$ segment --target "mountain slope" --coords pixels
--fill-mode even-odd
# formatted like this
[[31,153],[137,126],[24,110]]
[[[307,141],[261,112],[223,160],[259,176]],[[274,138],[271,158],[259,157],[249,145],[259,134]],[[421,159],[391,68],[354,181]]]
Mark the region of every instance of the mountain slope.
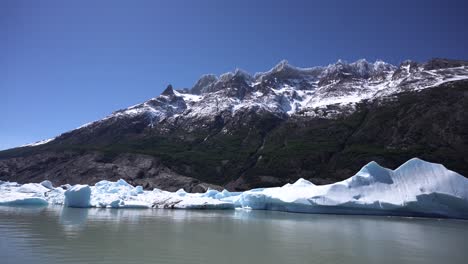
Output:
[[141,104],[117,111],[105,118],[61,135],[45,143],[0,152],[0,179],[27,182],[47,179],[59,183],[94,183],[102,179],[116,180],[122,178],[148,188],[157,187],[173,190],[182,187],[190,191],[201,191],[209,187],[224,186],[235,191],[264,186],[275,186],[303,178],[319,183],[332,182],[347,178],[365,164],[374,160],[387,167],[394,167],[415,156],[431,161],[442,163],[461,174],[468,175],[468,131],[468,80],[468,63],[461,61],[435,59],[425,63],[406,61],[398,67],[379,61],[372,63],[362,60],[352,63],[338,62],[325,67],[297,68],[284,61],[269,71],[252,76],[241,70],[219,76],[205,75],[191,89],[175,90],[170,86],[159,96]]

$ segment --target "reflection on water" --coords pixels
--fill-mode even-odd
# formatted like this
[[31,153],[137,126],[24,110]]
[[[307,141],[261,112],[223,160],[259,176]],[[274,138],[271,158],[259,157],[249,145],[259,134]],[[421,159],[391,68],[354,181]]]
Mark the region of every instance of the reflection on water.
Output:
[[1,263],[203,263],[408,263],[464,263],[468,255],[466,248],[468,233],[468,221],[385,217],[291,214],[278,212],[233,210],[229,211],[155,210],[119,209],[84,209],[53,207],[37,208],[22,208],[0,207],[0,247]]

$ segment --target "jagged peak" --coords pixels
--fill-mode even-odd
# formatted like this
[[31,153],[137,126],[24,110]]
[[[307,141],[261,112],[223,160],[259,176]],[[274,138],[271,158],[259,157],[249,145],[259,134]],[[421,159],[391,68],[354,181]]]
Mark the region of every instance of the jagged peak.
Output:
[[409,60],[404,60],[404,61],[400,63],[400,67],[410,65],[418,64],[418,62],[411,60],[407,59]]
[[349,64],[346,60],[340,59],[339,58],[335,64],[336,65],[342,65]]
[[374,70],[395,70],[397,67],[392,64],[386,62],[380,59],[377,59],[373,64]]
[[353,63],[358,64],[370,64],[370,62],[369,62],[364,58],[362,58],[357,60]]
[[347,80],[366,79],[378,80],[382,81],[394,71],[393,79],[400,78],[402,73],[411,73],[415,71],[442,68],[446,68],[452,65],[468,65],[468,62],[459,61],[437,58],[431,60],[426,63],[422,64],[409,60],[402,62],[398,67],[379,59],[372,61],[362,58],[353,62],[349,62],[343,59],[339,59],[334,63],[324,66],[319,66],[308,68],[302,68],[291,65],[286,59],[283,59],[267,72],[261,72],[257,73],[253,76],[246,71],[238,68],[233,71],[222,74],[218,76],[211,74],[202,75],[197,82],[188,92],[195,95],[214,92],[229,86],[232,81],[238,82],[244,80],[248,86],[265,82],[272,82],[271,85],[280,85],[284,81],[291,83],[307,82],[311,84],[318,81],[318,85],[328,84],[345,79]]
[[284,70],[287,68],[297,68],[293,66],[289,64],[289,63],[286,59],[282,59],[282,60],[269,70],[265,72],[257,72],[254,76],[256,77],[262,75],[267,75],[273,73],[279,72]]
[[226,82],[231,79],[233,79],[231,78],[235,75],[234,74],[233,72],[228,72],[221,74],[219,77],[218,81],[225,82]]
[[203,74],[198,81],[199,83],[202,80],[216,80],[218,79],[217,75],[213,74]]
[[251,79],[253,78],[251,74],[244,70],[239,68],[236,68],[234,72],[234,77],[241,77],[247,79]]
[[388,63],[381,60],[377,60],[374,62],[370,62],[365,59],[360,59],[353,62],[349,63],[345,60],[339,59],[336,63],[330,64],[324,69],[323,76],[331,75],[341,73],[352,74],[356,76],[356,77],[367,78],[380,73],[387,71],[391,71],[396,69],[396,67]]
[[282,60],[269,71],[276,72],[278,72],[283,70],[288,67],[290,68],[294,68],[295,67],[291,66],[287,60],[284,59]]
[[211,86],[216,82],[218,81],[218,77],[214,74],[205,74],[200,77],[200,78],[190,90],[190,93],[195,94],[200,94],[204,92]]
[[357,59],[357,60],[353,62],[349,62],[346,60],[342,59],[338,59],[336,63],[329,64],[328,66],[339,65],[360,65],[367,64],[371,65],[376,64],[382,64],[393,65],[391,64],[386,62],[381,59],[378,59],[373,62],[370,61],[365,58],[360,58],[362,59]]
[[325,67],[325,71],[332,71],[340,69],[344,69],[344,68],[349,66],[350,65],[347,61],[342,59],[338,59],[337,62],[330,64]]
[[227,72],[223,74],[220,75],[218,81],[221,82],[227,82],[231,80],[232,78],[236,77],[243,78],[247,81],[248,81],[254,78],[246,71],[242,69],[238,68],[237,68],[232,72]]
[[349,64],[352,68],[354,68],[357,73],[359,73],[360,76],[365,76],[369,75],[373,72],[374,68],[373,64],[368,62],[366,59],[361,59]]
[[256,73],[254,77],[258,81],[263,81],[270,78],[304,78],[302,77],[311,78],[315,78],[315,79],[326,76],[340,73],[353,74],[359,77],[365,78],[388,71],[392,71],[398,69],[393,65],[378,59],[374,62],[370,62],[363,58],[350,63],[343,59],[339,59],[334,63],[324,66],[319,66],[308,68],[301,68],[293,66],[286,60],[281,61],[271,69],[269,71]]
[[174,90],[172,85],[170,83],[165,90],[161,93],[161,95],[170,96],[170,95],[174,95]]
[[282,74],[288,76],[292,78],[296,77],[299,78],[303,76],[309,74],[313,74],[317,72],[315,71],[320,71],[323,67],[302,68],[291,65],[287,60],[283,59],[276,65],[268,71],[264,72],[257,72],[254,76],[255,80],[261,81],[269,77],[273,76],[277,76],[278,74]]
[[468,66],[468,61],[443,58],[432,58],[424,64],[424,69],[429,70],[441,69],[446,68],[451,68],[464,66]]
[[395,73],[397,76],[402,73],[409,74],[412,72],[417,71],[419,65],[421,65],[418,62],[410,60],[404,60],[398,67],[398,68]]

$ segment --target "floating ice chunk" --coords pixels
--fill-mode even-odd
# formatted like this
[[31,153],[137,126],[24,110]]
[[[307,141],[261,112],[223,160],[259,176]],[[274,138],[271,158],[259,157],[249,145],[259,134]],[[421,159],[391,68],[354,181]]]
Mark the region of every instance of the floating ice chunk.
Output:
[[19,187],[23,186],[22,185],[15,182],[2,182],[4,183],[0,186],[3,188]]
[[354,176],[344,181],[324,186],[296,187],[289,185],[279,188],[268,188],[260,192],[247,191],[242,194],[237,202],[243,207],[250,207],[254,209],[276,210],[297,212],[320,213],[370,214],[438,216],[468,218],[468,180],[455,172],[447,170],[444,166],[423,161],[419,159],[412,159],[393,171],[379,166],[376,162],[372,162],[365,166]]
[[129,187],[133,187],[124,180],[123,179],[119,179],[116,183],[117,185],[122,186]]
[[247,207],[253,209],[262,210],[266,210],[270,201],[271,196],[269,196],[261,192],[253,192],[247,191],[242,194],[236,202],[242,207],[245,208]]
[[123,206],[125,204],[124,201],[123,201],[119,199],[118,199],[116,200],[115,200],[109,203],[109,206],[113,208],[117,208],[121,207],[121,205]]
[[201,195],[203,197],[216,198],[216,197],[220,192],[216,190],[212,189],[208,189],[206,192]]
[[121,179],[115,182],[108,181],[104,180],[97,183],[91,187],[91,206],[96,207],[122,208],[126,208],[133,207],[131,208],[151,207],[152,202],[151,199],[153,192],[145,192],[141,186],[137,186],[135,187],[125,181]]
[[136,195],[144,193],[143,187],[141,186],[137,186],[131,190],[130,193],[131,195],[136,196]]
[[182,188],[177,191],[176,192],[177,195],[182,197],[187,195],[187,192],[183,189]]
[[39,194],[49,191],[49,189],[40,184],[36,183],[28,183],[20,186],[17,190],[18,192],[27,193],[41,193]]
[[55,188],[45,193],[45,199],[51,204],[59,205],[63,205],[64,204],[65,196],[65,189],[58,187],[59,188]]
[[49,204],[48,203],[44,198],[40,197],[35,197],[23,196],[25,197],[17,196],[13,196],[6,198],[0,196],[0,205],[7,206],[46,206]]
[[50,189],[54,189],[53,185],[52,185],[51,181],[47,180],[45,180],[40,183],[40,184],[46,188],[52,190]]
[[91,192],[91,188],[87,185],[76,185],[71,188],[65,192],[65,206],[70,207],[79,207],[83,208],[90,207]]
[[118,193],[127,192],[133,189],[134,187],[126,182],[125,180],[121,179],[119,181],[113,182],[105,180],[97,182],[94,186],[96,190],[99,190],[99,192],[112,193]]
[[225,199],[233,197],[238,196],[243,193],[241,192],[230,192],[224,189],[223,191],[216,194],[214,198],[218,199],[222,199],[225,200]]
[[35,183],[26,184],[22,185],[15,182],[3,182],[0,186],[0,205],[5,206],[44,206],[48,204],[47,200],[45,198],[44,193],[49,190],[39,184]]

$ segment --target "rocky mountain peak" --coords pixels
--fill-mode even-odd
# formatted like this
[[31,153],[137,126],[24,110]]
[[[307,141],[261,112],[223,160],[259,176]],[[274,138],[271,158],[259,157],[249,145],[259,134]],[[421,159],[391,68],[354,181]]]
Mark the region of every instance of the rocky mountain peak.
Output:
[[272,83],[284,80],[309,80],[316,79],[322,71],[322,67],[302,68],[296,67],[292,65],[286,60],[282,60],[275,66],[267,72],[261,72],[255,74],[255,80],[258,82],[272,82]]
[[340,79],[359,78],[366,79],[381,75],[382,73],[392,71],[397,68],[393,65],[380,60],[378,60],[373,63],[368,61],[364,59],[361,59],[351,63],[342,60],[338,60],[335,64],[331,64],[326,67],[323,72],[322,77],[326,79],[330,79],[336,81]]
[[424,69],[427,70],[433,70],[447,68],[453,68],[457,67],[468,66],[468,62],[466,61],[449,59],[441,58],[434,58],[423,64],[424,65]]
[[162,95],[169,96],[174,95],[174,90],[172,85],[170,83],[166,88],[161,94]]
[[[468,79],[468,62],[440,59],[434,59],[424,64],[411,61],[405,61],[398,67],[379,60],[372,62],[362,59],[351,63],[341,60],[324,67],[301,68],[290,65],[285,59],[270,70],[253,76],[241,69],[226,73],[218,77],[212,74],[204,75],[199,79],[191,89],[175,90],[170,84],[160,96],[138,105],[115,112],[111,117],[118,117],[128,115],[149,115],[152,120],[162,120],[174,116],[187,119],[212,118],[220,113],[235,115],[238,111],[251,110],[269,112],[279,116],[308,115],[317,115],[329,118],[353,111],[355,103],[365,100],[370,100],[407,91],[420,90],[454,80]],[[332,115],[322,110],[331,106],[336,107]]]
[[248,83],[253,81],[254,80],[253,76],[250,75],[247,71],[237,68],[236,68],[233,75],[233,78],[238,78],[236,79],[242,80]]
[[373,63],[374,71],[379,72],[390,71],[394,71],[396,68],[397,67],[389,63],[387,63],[381,60],[377,60]]
[[199,94],[206,93],[210,92],[213,85],[218,81],[218,77],[216,75],[212,74],[208,74],[201,76],[201,77],[192,88],[190,91],[190,93],[198,95]]
[[279,72],[291,69],[293,68],[289,63],[287,60],[283,59],[277,65],[271,69],[271,72]]

